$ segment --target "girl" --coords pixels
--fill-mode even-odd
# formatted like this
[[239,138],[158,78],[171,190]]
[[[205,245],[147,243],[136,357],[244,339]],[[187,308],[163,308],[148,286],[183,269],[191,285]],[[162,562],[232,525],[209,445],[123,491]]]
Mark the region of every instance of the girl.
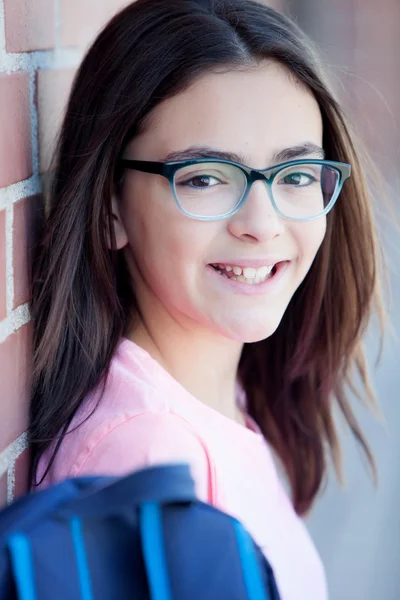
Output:
[[[30,430],[35,484],[46,485],[83,474],[122,474],[154,464],[181,461],[190,463],[199,497],[240,518],[272,563],[283,600],[323,600],[327,595],[324,573],[315,550],[299,517],[309,511],[325,475],[327,449],[338,464],[339,449],[332,413],[337,405],[370,457],[344,392],[354,366],[359,370],[367,398],[369,394],[360,340],[377,293],[374,231],[363,169],[341,110],[328,87],[311,44],[291,21],[269,8],[249,0],[138,0],[119,13],[104,29],[87,54],[76,76],[60,137],[47,221],[35,260],[31,309],[34,326],[34,361]],[[277,476],[275,457],[284,469],[292,491],[290,502]]]

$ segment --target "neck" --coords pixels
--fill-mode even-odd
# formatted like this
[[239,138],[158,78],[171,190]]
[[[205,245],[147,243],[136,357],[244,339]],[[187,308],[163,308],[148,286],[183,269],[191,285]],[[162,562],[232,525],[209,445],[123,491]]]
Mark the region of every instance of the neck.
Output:
[[239,342],[235,342],[193,322],[179,323],[169,315],[153,313],[148,321],[142,312],[142,319],[127,332],[126,336],[147,351],[162,366],[190,393],[200,401],[228,417],[243,423],[243,417],[236,405],[235,390],[238,365],[243,345]]

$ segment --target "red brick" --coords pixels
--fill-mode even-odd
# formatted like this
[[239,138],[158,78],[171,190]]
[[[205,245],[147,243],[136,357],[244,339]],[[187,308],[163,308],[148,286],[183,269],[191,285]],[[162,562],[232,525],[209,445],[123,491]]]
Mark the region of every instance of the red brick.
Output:
[[0,476],[0,509],[6,505],[7,501],[7,472]]
[[62,70],[46,70],[38,72],[37,92],[38,110],[39,147],[40,161],[40,170],[42,173],[48,170],[53,152],[54,148],[54,142],[59,129],[75,71],[71,69],[66,69]]
[[85,47],[92,41],[96,34],[106,22],[110,20],[121,8],[129,3],[129,0],[84,0],[61,0],[61,43],[65,46],[74,46]]
[[29,290],[29,272],[33,250],[35,244],[37,239],[37,234],[40,227],[42,216],[42,200],[41,196],[33,196],[17,202],[14,206],[13,249],[14,294],[14,308],[26,302],[30,299]]
[[6,257],[5,234],[5,225],[6,215],[4,210],[0,212],[0,320],[6,316]]
[[18,498],[26,493],[28,489],[28,483],[30,460],[30,454],[29,450],[25,450],[18,458],[15,464],[15,478],[14,495],[14,499]]
[[31,325],[27,324],[6,339],[0,346],[0,371],[1,391],[0,414],[0,449],[4,449],[22,433],[26,430],[27,426],[28,399],[31,361]]
[[54,148],[54,143],[60,127],[75,71],[74,69],[62,69],[51,71],[39,71],[38,76],[38,87],[37,92],[39,120],[39,144],[40,172],[43,173],[49,169],[50,164]]
[[54,0],[4,0],[6,48],[7,52],[20,52],[49,49],[54,47]]
[[32,173],[31,140],[31,126],[29,96],[29,73],[24,72],[5,75],[0,73],[0,188],[30,177]]

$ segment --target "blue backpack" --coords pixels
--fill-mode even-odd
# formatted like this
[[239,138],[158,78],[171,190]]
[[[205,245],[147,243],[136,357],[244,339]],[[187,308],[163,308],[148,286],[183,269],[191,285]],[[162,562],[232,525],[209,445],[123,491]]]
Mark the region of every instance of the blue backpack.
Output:
[[143,470],[123,478],[98,477],[71,479],[46,490],[31,494],[17,501],[0,513],[0,600],[248,600],[280,600],[271,567],[248,533],[238,521],[196,498],[194,483],[187,465],[168,465]]

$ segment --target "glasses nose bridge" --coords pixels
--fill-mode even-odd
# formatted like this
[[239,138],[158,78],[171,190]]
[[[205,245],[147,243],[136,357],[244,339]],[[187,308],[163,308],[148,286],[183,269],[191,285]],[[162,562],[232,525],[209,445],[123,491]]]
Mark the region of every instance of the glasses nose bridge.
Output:
[[263,170],[249,169],[247,172],[247,192],[245,198],[248,201],[254,183],[259,181],[265,184],[263,187],[264,191],[261,193],[266,193],[266,196],[272,204],[273,211],[276,213],[276,209],[275,204],[271,196],[272,192],[271,187],[271,181],[273,178],[273,174],[270,174],[270,170]]
[[267,186],[269,189],[271,176],[270,176],[265,172],[264,172],[257,170],[251,169],[248,175],[248,176],[250,187],[249,185],[250,188],[254,182],[260,181],[264,182]]

